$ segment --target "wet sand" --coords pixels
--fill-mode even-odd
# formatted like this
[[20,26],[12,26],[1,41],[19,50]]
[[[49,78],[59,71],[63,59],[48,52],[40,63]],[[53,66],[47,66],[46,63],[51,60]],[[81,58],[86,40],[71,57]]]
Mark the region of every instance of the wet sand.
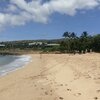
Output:
[[76,55],[62,54],[35,54],[31,55],[32,57],[32,62],[31,62],[23,68],[14,72],[10,73],[7,75],[0,78],[0,100],[100,100],[100,54],[96,53],[93,53],[89,54],[85,54],[81,55],[77,54]]

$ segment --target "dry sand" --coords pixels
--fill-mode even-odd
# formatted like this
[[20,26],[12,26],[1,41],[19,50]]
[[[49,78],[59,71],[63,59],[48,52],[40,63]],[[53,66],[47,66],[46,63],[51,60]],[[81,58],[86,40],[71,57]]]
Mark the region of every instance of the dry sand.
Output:
[[100,54],[93,53],[91,54],[85,54],[81,55],[75,54],[77,55],[59,54],[43,54],[41,55],[37,54],[31,55],[32,57],[32,62],[28,64],[25,68],[18,70],[0,78],[0,100],[100,100]]

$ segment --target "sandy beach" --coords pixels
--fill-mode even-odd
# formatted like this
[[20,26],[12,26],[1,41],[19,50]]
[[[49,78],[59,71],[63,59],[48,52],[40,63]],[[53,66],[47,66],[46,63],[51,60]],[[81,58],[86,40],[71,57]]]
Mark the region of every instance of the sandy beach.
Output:
[[92,53],[90,54],[85,54],[81,55],[77,54],[76,55],[62,54],[31,54],[32,60],[32,61],[23,68],[16,71],[12,72],[5,76],[1,77],[0,78],[0,100],[100,100],[100,54],[96,53]]

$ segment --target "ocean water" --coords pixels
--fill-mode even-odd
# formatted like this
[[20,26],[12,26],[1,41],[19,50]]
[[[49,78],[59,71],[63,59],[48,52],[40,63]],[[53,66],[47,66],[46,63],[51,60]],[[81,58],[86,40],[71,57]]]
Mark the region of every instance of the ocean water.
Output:
[[0,54],[0,76],[6,75],[7,74],[18,69],[23,67],[30,61],[31,57],[27,55],[17,56],[9,56],[11,55],[7,56],[1,56]]

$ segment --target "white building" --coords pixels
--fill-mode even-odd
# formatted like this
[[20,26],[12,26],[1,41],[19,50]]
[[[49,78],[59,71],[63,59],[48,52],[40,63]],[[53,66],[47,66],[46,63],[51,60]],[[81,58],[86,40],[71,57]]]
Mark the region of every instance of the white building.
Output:
[[42,42],[33,42],[28,44],[30,45],[28,46],[40,45],[42,45]]
[[5,47],[5,45],[4,44],[0,44],[0,47]]

